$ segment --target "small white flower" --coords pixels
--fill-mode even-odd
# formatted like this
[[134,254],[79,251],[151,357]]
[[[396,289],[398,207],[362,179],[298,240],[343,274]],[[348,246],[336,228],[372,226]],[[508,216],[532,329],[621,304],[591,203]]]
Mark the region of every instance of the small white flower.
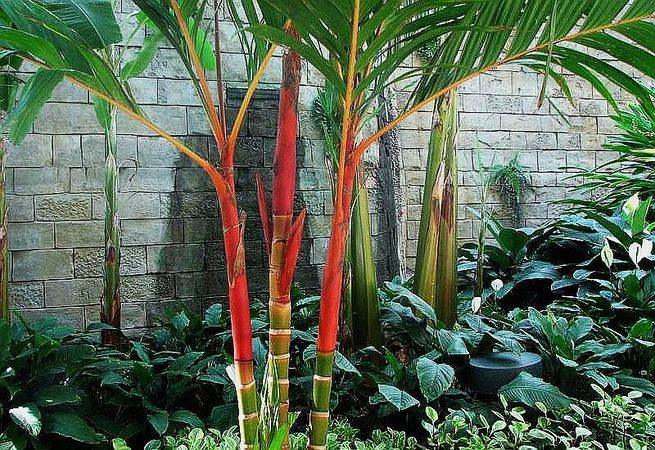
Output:
[[626,216],[631,217],[639,207],[640,203],[639,199],[638,194],[634,194],[630,199],[628,199],[624,205],[623,204],[622,210]]
[[601,251],[601,258],[605,265],[609,268],[610,270],[613,263],[614,254],[606,239],[603,249]]
[[638,260],[640,261],[645,258],[651,255],[652,254],[653,246],[653,242],[650,240],[646,238],[642,240],[641,249],[638,256]]
[[500,291],[504,286],[504,285],[503,281],[499,279],[496,279],[492,281],[491,285],[492,289],[496,292]]
[[481,297],[474,297],[472,300],[471,306],[472,310],[473,313],[477,313],[480,311],[481,307],[482,301]]
[[637,243],[633,243],[629,246],[628,253],[630,257],[634,264],[638,266],[639,262],[645,258],[651,255],[653,250],[653,242],[648,239],[643,239],[641,244]]

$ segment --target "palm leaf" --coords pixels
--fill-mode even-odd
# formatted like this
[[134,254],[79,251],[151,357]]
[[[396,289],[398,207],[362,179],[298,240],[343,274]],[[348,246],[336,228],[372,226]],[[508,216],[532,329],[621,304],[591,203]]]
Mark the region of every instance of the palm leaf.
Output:
[[[359,33],[356,60],[356,83],[354,95],[363,97],[353,107],[353,114],[360,115],[372,108],[378,93],[390,84],[405,83],[415,79],[415,88],[404,112],[395,120],[361,143],[358,149],[358,156],[383,134],[435,99],[472,78],[510,62],[523,64],[555,79],[562,87],[566,81],[554,69],[558,66],[590,81],[615,106],[609,89],[602,88],[604,81],[615,84],[637,97],[650,108],[655,108],[644,86],[632,78],[632,70],[648,76],[655,76],[655,40],[654,35],[655,2],[644,0],[627,1],[593,0],[570,1],[544,0],[469,1],[465,0],[417,0],[410,2],[372,0],[363,4],[359,20]],[[283,16],[291,18],[302,37],[302,42],[293,42],[266,24],[254,27],[250,31],[261,37],[293,48],[319,70],[343,98],[346,92],[344,69],[348,67],[349,53],[348,45],[352,32],[352,2],[316,0],[258,0],[258,4],[273,9]],[[410,55],[421,46],[436,39],[442,41],[434,58],[422,67],[404,71],[400,78],[394,75]],[[611,57],[623,64],[607,63]],[[621,33],[618,39],[612,32]]]
[[64,76],[61,71],[55,71],[42,69],[37,71],[35,75],[31,76],[21,91],[19,102],[15,107],[11,109],[9,114],[1,126],[3,131],[11,126],[10,138],[14,143],[18,144],[22,142],[27,134],[30,130],[40,111],[50,97],[55,87],[62,81]]

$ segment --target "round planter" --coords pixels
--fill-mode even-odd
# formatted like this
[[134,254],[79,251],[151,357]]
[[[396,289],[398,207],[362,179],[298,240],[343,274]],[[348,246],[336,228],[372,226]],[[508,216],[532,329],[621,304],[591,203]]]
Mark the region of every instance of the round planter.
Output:
[[536,377],[542,377],[542,361],[540,356],[534,353],[526,352],[519,355],[509,352],[496,352],[477,356],[471,358],[468,365],[468,380],[469,388],[474,392],[479,394],[490,395],[496,394],[501,387],[515,379],[521,372],[525,371]]

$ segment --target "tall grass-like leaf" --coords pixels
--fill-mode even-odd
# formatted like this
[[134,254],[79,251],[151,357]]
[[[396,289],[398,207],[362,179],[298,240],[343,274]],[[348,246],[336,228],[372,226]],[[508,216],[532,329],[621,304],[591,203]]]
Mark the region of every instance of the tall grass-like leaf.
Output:
[[17,144],[21,143],[29,132],[40,111],[50,97],[55,87],[62,81],[64,76],[63,72],[50,70],[40,69],[28,81],[21,91],[19,102],[10,112],[3,123],[3,129],[11,128],[9,134],[12,141]]
[[72,29],[76,30],[79,35],[88,47],[99,49],[105,48],[122,40],[122,35],[119,27],[114,18],[112,3],[105,0],[45,0],[44,5]]

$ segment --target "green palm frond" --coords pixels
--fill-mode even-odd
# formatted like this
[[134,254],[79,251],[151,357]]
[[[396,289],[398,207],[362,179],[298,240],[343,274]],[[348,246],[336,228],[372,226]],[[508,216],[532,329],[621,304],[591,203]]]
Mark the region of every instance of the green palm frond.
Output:
[[[616,103],[604,82],[611,82],[644,102],[648,108],[653,108],[647,89],[632,76],[632,70],[651,77],[655,76],[655,3],[651,0],[575,0],[505,0],[501,1],[417,0],[411,2],[372,0],[362,3],[356,59],[356,85],[354,95],[364,97],[356,108],[369,110],[380,91],[389,85],[414,80],[415,87],[405,112],[369,140],[365,140],[362,147],[367,147],[382,134],[402,121],[409,115],[447,92],[473,78],[507,63],[519,63],[550,75],[560,84],[563,79],[557,76],[555,66],[567,70],[587,80],[615,107]],[[354,2],[342,0],[258,0],[258,4],[273,8],[291,19],[303,38],[302,42],[295,42],[267,25],[251,26],[252,33],[295,49],[331,82],[341,97],[345,96],[346,86],[344,72],[350,56],[348,46],[352,32]],[[430,63],[414,69],[398,70],[410,55],[436,39],[441,42]],[[622,64],[608,62],[612,57]]]
[[7,0],[0,4],[0,11],[5,20],[0,21],[0,48],[8,57],[26,59],[42,68],[26,83],[20,94],[21,100],[8,116],[5,126],[12,126],[11,140],[20,142],[57,84],[66,76],[74,82],[86,85],[96,94],[114,99],[128,110],[136,113],[140,110],[131,93],[116,75],[111,64],[101,54],[100,50],[106,45],[119,42],[122,37],[112,10],[112,2],[108,0],[96,0],[86,3],[75,0],[55,0],[51,2],[42,2],[31,0]]
[[252,80],[267,54],[271,45],[269,41],[261,37],[247,32],[248,26],[263,23],[277,29],[282,29],[285,22],[284,17],[271,8],[258,8],[254,0],[226,0],[226,5],[231,19],[235,25],[237,30],[237,36],[241,45],[246,63],[247,79]]

